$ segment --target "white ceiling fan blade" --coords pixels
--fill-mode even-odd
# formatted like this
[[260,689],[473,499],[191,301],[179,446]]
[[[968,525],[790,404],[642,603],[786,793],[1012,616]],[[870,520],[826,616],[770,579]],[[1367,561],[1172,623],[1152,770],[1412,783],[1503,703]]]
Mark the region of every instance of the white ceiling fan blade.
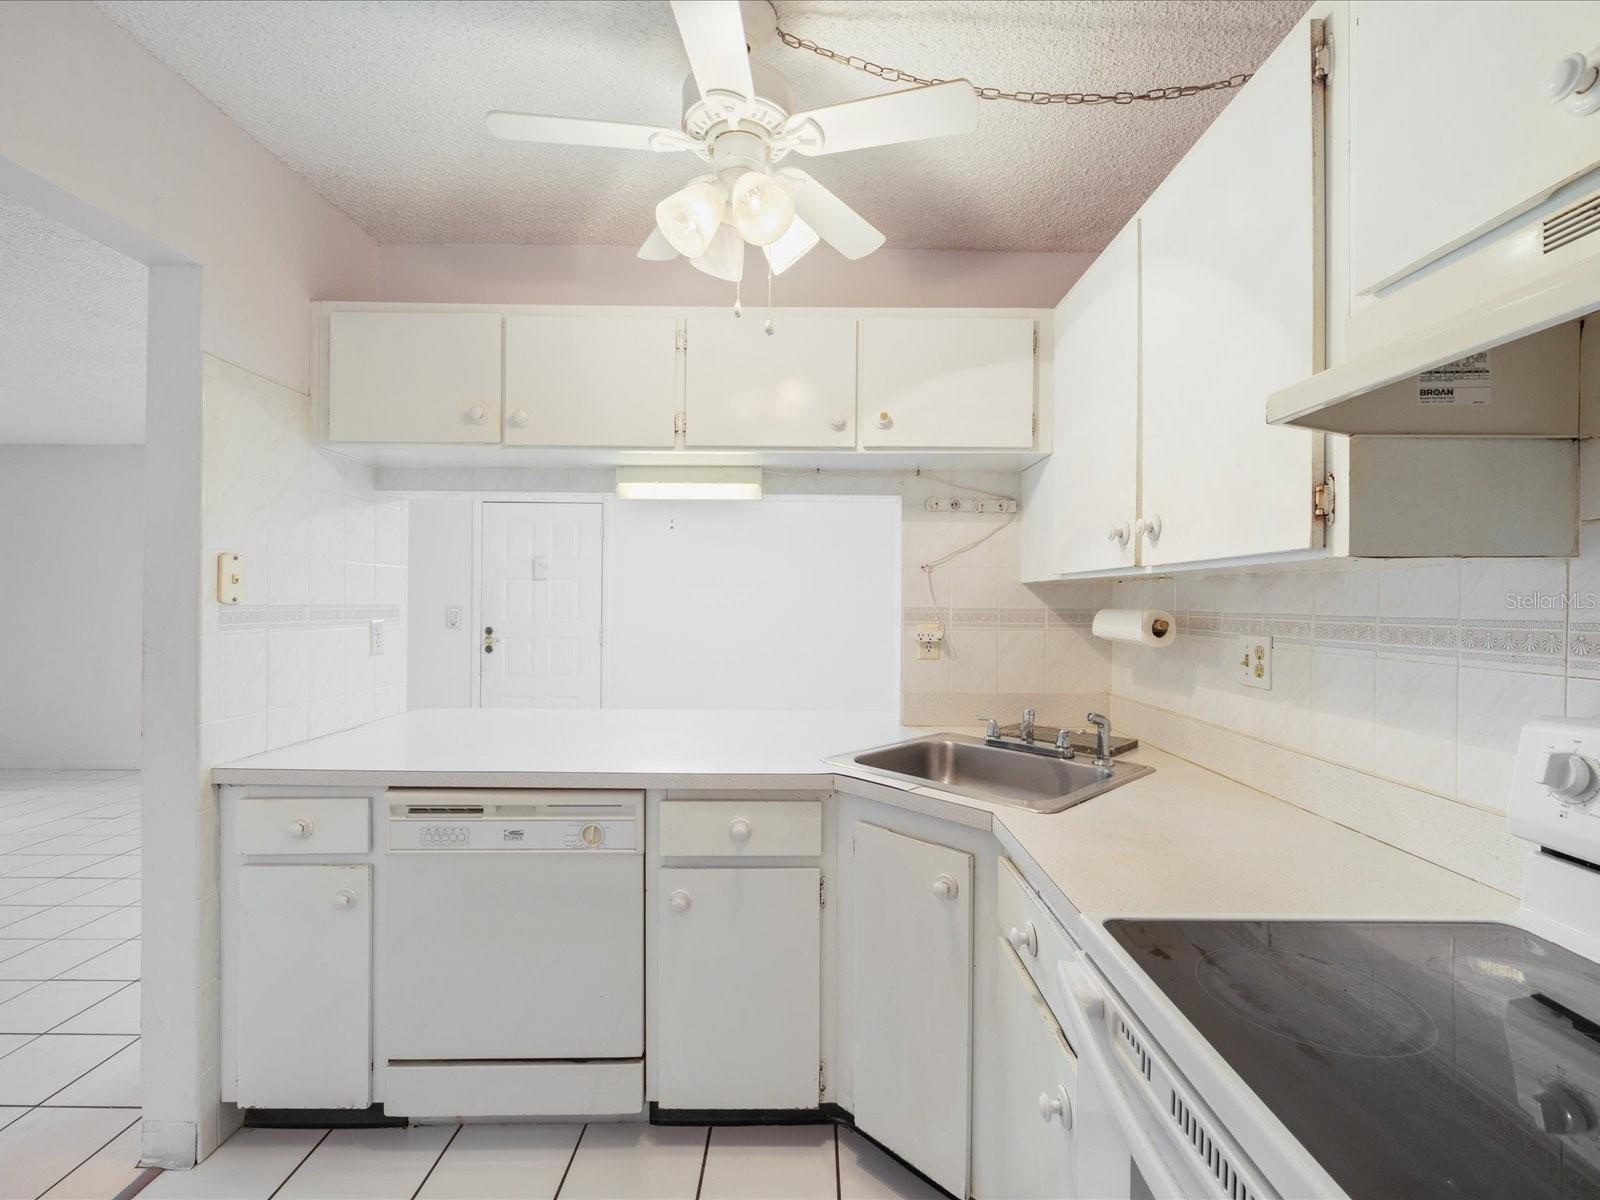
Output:
[[714,92],[731,92],[747,99],[753,96],[754,91],[741,8],[737,0],[672,0],[672,7],[697,86],[703,98]]
[[847,258],[859,260],[884,245],[885,236],[829,190],[802,171],[790,169],[782,171],[780,177],[800,183],[794,195],[795,213],[822,239]]
[[962,79],[943,83],[897,91],[801,113],[791,117],[784,127],[784,134],[793,137],[793,149],[808,155],[828,154],[969,132],[977,126],[978,98],[971,84]]
[[649,236],[637,251],[637,258],[650,261],[669,261],[679,256],[677,252],[658,228],[654,228]]
[[694,144],[680,131],[662,127],[570,117],[495,111],[487,115],[487,128],[495,137],[507,140],[625,149],[668,151],[688,148]]

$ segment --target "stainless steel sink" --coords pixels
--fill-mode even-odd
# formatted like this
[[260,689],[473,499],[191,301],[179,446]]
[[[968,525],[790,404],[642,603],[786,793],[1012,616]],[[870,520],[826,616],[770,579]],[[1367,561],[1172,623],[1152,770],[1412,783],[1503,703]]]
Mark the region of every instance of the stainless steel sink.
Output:
[[844,756],[844,761],[914,784],[933,787],[985,801],[1045,813],[1059,812],[1152,771],[1151,767],[1123,762],[1101,767],[1088,758],[1063,759],[1041,747],[1039,752],[989,744],[978,738],[957,734],[940,733]]

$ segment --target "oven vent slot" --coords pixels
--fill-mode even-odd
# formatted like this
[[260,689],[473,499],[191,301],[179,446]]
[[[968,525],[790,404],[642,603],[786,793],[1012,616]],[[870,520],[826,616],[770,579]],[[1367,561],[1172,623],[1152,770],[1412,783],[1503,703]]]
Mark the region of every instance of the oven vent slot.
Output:
[[462,805],[455,806],[441,805],[434,806],[426,805],[413,805],[406,808],[407,816],[454,815],[468,815],[483,816],[486,810],[484,806]]
[[1202,1121],[1196,1116],[1176,1090],[1171,1090],[1169,1113],[1175,1125],[1179,1129],[1218,1183],[1228,1200],[1257,1200],[1256,1196]]
[[1140,1072],[1148,1083],[1152,1078],[1152,1066],[1150,1057],[1137,1034],[1118,1013],[1115,1017],[1115,1030],[1133,1056]]
[[1541,250],[1546,254],[1570,244],[1600,229],[1600,194],[1577,203],[1558,213],[1552,214],[1543,221],[1541,232]]

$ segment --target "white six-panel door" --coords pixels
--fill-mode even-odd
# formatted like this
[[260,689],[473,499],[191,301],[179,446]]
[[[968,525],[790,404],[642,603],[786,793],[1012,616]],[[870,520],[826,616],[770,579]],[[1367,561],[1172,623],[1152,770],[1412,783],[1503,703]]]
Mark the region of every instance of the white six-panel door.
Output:
[[600,705],[602,510],[598,503],[484,502],[479,526],[479,704],[484,707],[587,708]]

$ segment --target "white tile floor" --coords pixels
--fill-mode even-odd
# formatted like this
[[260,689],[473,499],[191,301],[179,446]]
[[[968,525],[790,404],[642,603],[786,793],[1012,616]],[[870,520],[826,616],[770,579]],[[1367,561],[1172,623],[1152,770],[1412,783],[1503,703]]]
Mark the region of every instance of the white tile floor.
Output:
[[[139,800],[137,776],[129,773],[0,771],[0,1200],[109,1200],[139,1179]],[[830,1127],[658,1127],[631,1123],[576,1125],[450,1125],[358,1130],[240,1130],[194,1171],[162,1173],[139,1194],[142,1200],[405,1200],[932,1200],[941,1195],[852,1131]]]
[[0,1200],[35,1200],[39,1197],[108,1200],[137,1178],[139,1102],[139,788],[136,774],[104,771],[0,771]]

